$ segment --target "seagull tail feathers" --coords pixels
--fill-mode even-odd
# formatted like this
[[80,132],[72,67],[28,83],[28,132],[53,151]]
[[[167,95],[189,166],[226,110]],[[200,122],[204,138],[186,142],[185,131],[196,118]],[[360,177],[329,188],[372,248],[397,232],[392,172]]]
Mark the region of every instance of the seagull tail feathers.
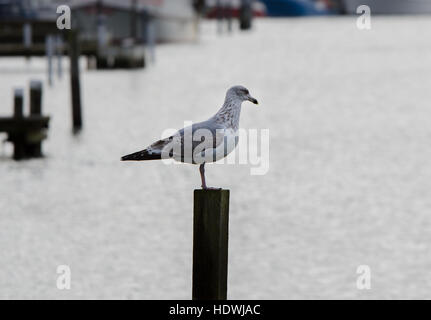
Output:
[[161,158],[161,154],[159,153],[150,152],[146,149],[144,150],[127,155],[124,156],[120,159],[123,161],[136,161],[155,160],[160,160]]

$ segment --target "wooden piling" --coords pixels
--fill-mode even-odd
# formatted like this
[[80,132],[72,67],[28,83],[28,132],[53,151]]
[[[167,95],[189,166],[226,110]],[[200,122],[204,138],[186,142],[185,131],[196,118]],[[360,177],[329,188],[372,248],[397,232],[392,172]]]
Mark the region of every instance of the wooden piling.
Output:
[[240,28],[242,30],[247,30],[251,28],[252,21],[253,15],[252,9],[251,2],[250,0],[241,0],[240,13],[239,12]]
[[105,48],[107,44],[106,25],[106,19],[102,12],[103,10],[103,5],[101,0],[97,0],[96,7],[97,32],[97,41],[98,47],[97,45],[98,55],[99,55],[101,51]]
[[220,0],[217,0],[216,3],[216,13],[217,33],[220,34],[223,32],[223,9],[222,4]]
[[23,91],[22,89],[15,89],[14,92],[14,118],[19,119],[23,117],[23,100],[24,96]]
[[156,28],[154,18],[153,16],[147,16],[146,23],[146,36],[147,40],[146,42],[149,52],[150,59],[151,63],[155,64],[155,53],[156,33]]
[[201,190],[194,190],[194,215],[193,238],[193,265],[192,296],[193,300],[223,300],[227,298],[228,253],[228,231],[229,209],[229,190]]
[[28,23],[24,23],[22,29],[23,27],[23,43],[25,48],[28,49],[31,47],[32,43],[32,26],[31,24],[27,22]]
[[57,65],[57,74],[59,79],[63,78],[62,77],[63,71],[62,61],[63,53],[63,39],[61,35],[57,35],[56,38],[56,44],[55,49],[56,47]]
[[[42,82],[37,80],[32,80],[30,83],[30,116],[42,116]],[[42,140],[37,138],[34,143],[29,144],[28,149],[28,155],[31,157],[42,157]],[[32,140],[31,137],[40,135],[40,130],[36,130],[29,133],[29,140]]]
[[131,0],[130,22],[130,37],[136,41],[138,37],[137,29],[138,15],[138,1],[136,0]]
[[41,115],[42,113],[42,82],[38,80],[33,80],[31,81],[30,82],[30,115]]
[[71,30],[69,34],[69,45],[70,69],[71,88],[72,108],[72,120],[73,132],[75,133],[79,132],[82,128],[82,119],[81,104],[80,81],[79,56],[80,56],[79,49],[78,35],[75,30]]
[[[23,107],[24,93],[22,89],[14,89],[14,120],[19,123],[23,118]],[[24,140],[24,136],[22,133],[18,133],[14,138],[14,152],[13,156],[14,160],[20,160],[26,158],[26,149]]]
[[47,35],[45,41],[45,48],[47,60],[47,64],[48,68],[47,67],[48,77],[48,82],[49,86],[52,86],[53,82],[53,65],[54,45],[54,40],[53,36],[49,35]]
[[225,14],[227,21],[227,29],[230,34],[232,31],[232,11],[233,9],[232,2],[233,1],[229,0],[228,1],[226,5],[225,10],[226,14]]
[[41,98],[42,96],[42,85],[40,81],[32,81],[30,87],[30,115],[25,116],[24,111],[24,91],[21,89],[14,89],[14,114],[10,117],[0,117],[0,132],[5,132],[8,136],[7,141],[13,143],[14,147],[13,159],[18,160],[40,157],[42,156],[41,143],[47,136],[46,130],[49,125],[49,117],[42,116]]

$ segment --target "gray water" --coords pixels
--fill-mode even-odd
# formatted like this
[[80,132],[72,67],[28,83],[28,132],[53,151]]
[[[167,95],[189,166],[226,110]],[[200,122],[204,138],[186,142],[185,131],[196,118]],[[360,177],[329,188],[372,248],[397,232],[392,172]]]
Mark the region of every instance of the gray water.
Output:
[[[431,143],[431,17],[374,18],[371,31],[359,31],[353,18],[258,20],[253,31],[217,37],[214,23],[204,23],[199,43],[159,45],[155,65],[135,71],[82,71],[85,130],[78,137],[71,136],[70,126],[69,82],[66,77],[47,88],[44,59],[33,59],[28,63],[18,58],[0,59],[0,113],[9,115],[12,108],[12,87],[27,86],[29,79],[44,79],[44,112],[52,116],[49,138],[44,144],[45,159],[20,162],[11,161],[12,146],[4,143],[0,150],[0,298],[54,298],[187,299],[191,298],[192,218],[193,189],[200,186],[198,168],[191,165],[168,166],[159,162],[139,163],[120,163],[120,156],[146,146],[158,138],[165,129],[182,127],[184,120],[200,121],[212,115],[222,103],[226,89],[233,84],[245,84],[261,105],[244,104],[241,117],[241,128],[270,129],[270,171],[264,176],[250,176],[250,165],[208,165],[207,178],[209,185],[230,188],[229,299],[365,298],[431,298]],[[57,265],[70,265],[73,285],[70,290],[57,290]],[[358,290],[356,269],[360,264],[371,267],[371,290]]]

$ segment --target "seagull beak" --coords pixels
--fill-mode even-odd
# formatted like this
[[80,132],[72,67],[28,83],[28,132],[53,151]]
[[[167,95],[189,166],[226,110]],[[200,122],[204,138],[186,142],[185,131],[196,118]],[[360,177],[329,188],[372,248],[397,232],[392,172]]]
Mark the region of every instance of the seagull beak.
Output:
[[254,98],[251,96],[249,94],[247,98],[248,100],[249,101],[257,105],[258,105],[258,101]]

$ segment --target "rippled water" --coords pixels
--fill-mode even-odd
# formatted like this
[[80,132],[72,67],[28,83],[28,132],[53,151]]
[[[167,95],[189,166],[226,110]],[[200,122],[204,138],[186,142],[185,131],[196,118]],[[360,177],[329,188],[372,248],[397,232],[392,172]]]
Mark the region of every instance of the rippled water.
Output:
[[[167,166],[159,162],[139,163],[120,163],[120,156],[148,145],[167,128],[181,127],[184,120],[200,121],[212,115],[222,103],[225,91],[230,85],[239,83],[248,87],[261,106],[244,105],[241,117],[242,128],[270,129],[270,171],[264,176],[250,176],[250,165],[210,165],[207,169],[208,184],[230,189],[229,299],[262,298],[431,298],[431,142],[431,17],[381,18],[374,19],[372,31],[357,31],[355,18],[259,20],[253,32],[217,37],[213,23],[204,23],[199,43],[165,45],[157,47],[157,63],[143,71],[84,71],[82,76],[85,130],[77,138],[70,134],[69,82],[65,78],[44,91],[44,111],[52,116],[49,138],[44,144],[45,159],[17,163],[10,160],[11,146],[5,143],[0,150],[0,298],[132,298],[187,299],[191,297],[192,203],[193,189],[200,185],[198,169],[191,165]],[[0,111],[3,116],[12,112],[12,86],[27,86],[29,79],[45,79],[45,60],[0,59]],[[56,267],[61,264],[70,265],[72,273],[72,290],[61,291],[56,288]],[[370,265],[372,290],[359,291],[356,287],[356,270],[359,265]]]

